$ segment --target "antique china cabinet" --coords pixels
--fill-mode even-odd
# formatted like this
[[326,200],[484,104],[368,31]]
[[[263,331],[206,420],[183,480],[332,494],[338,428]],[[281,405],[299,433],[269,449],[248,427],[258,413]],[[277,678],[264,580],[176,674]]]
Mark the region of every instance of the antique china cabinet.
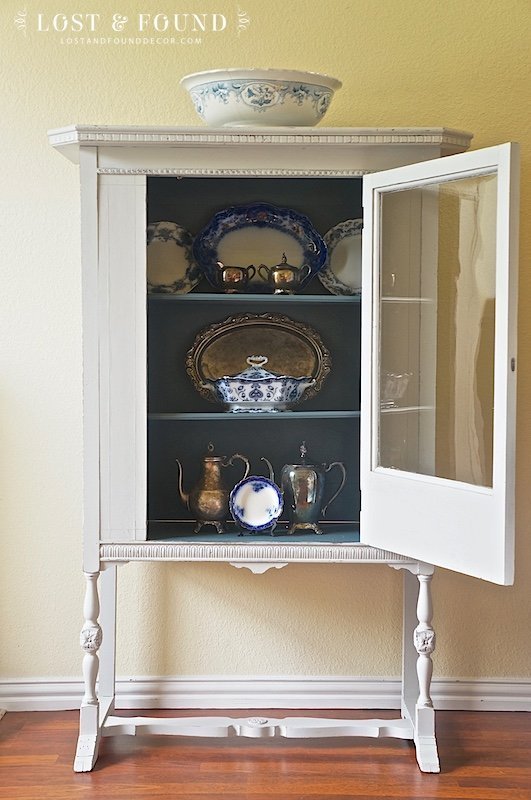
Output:
[[[336,129],[318,128],[224,129],[74,126],[50,132],[50,143],[81,168],[84,392],[84,571],[87,583],[81,639],[85,685],[75,769],[88,772],[96,761],[100,736],[142,733],[249,737],[390,736],[413,740],[421,771],[439,771],[430,685],[435,638],[430,591],[433,564],[506,585],[513,577],[517,152],[514,144],[467,152],[471,135],[448,129]],[[184,719],[124,718],[114,713],[116,566],[133,561],[226,562],[258,573],[296,563],[368,563],[399,568],[404,576],[402,715],[396,720],[277,719],[209,717]],[[202,277],[182,293],[147,292],[147,225],[161,221],[175,222],[196,237],[217,213],[253,202],[294,210],[308,218],[321,237],[343,221],[363,219],[362,293],[333,293],[315,277],[293,295],[273,295],[263,283],[236,294],[220,292]],[[275,537],[266,532],[241,535],[228,523],[223,534],[206,527],[194,534],[194,518],[178,495],[176,458],[182,462],[186,485],[193,484],[210,441],[220,454],[244,453],[257,473],[265,455],[278,475],[284,463],[296,462],[302,440],[318,463],[342,462],[346,471],[346,485],[323,522],[321,536],[311,530],[287,535],[281,518]],[[322,342],[329,370],[318,392],[286,413],[232,413],[209,401],[191,380],[187,365],[202,337],[242,319],[283,320]],[[225,471],[233,485],[242,477],[236,466]],[[271,238],[270,267],[282,257]],[[239,266],[249,264],[244,248]]]

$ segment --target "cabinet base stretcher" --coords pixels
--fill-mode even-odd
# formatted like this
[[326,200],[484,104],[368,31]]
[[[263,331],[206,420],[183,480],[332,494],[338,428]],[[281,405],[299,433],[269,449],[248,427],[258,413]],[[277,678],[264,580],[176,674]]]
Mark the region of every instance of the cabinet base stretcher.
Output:
[[[119,735],[168,735],[217,738],[239,737],[254,738],[282,737],[292,739],[346,737],[387,737],[414,741],[419,769],[424,772],[440,772],[435,732],[435,714],[430,695],[432,668],[431,655],[435,647],[435,634],[431,625],[432,611],[430,584],[434,569],[426,564],[405,561],[389,565],[404,571],[403,634],[403,664],[401,717],[396,719],[344,719],[301,717],[270,718],[259,714],[245,718],[221,716],[168,717],[120,716],[114,714],[115,656],[116,562],[102,565],[101,582],[101,627],[99,622],[100,602],[97,584],[100,573],[85,573],[87,583],[84,607],[85,622],[81,632],[81,645],[85,652],[83,663],[85,690],[80,712],[80,729],[74,764],[75,772],[91,771],[96,763],[101,738]],[[95,691],[99,672],[99,698]]]
[[78,772],[90,771],[96,762],[100,736],[107,737],[121,735],[166,735],[217,738],[239,737],[254,738],[282,737],[292,739],[347,737],[395,738],[415,741],[419,768],[425,772],[440,772],[435,736],[417,736],[414,724],[408,719],[373,719],[353,720],[303,717],[270,718],[262,717],[237,718],[217,716],[164,718],[150,717],[124,717],[109,715],[102,724],[98,734],[79,736],[74,769]]

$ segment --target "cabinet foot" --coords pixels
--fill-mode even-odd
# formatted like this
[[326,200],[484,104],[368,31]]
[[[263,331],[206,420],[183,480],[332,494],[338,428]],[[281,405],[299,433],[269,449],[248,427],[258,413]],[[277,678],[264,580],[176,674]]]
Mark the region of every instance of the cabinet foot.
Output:
[[100,734],[94,735],[80,735],[78,739],[73,768],[75,772],[87,772],[92,770],[97,760],[98,754]]
[[419,767],[422,772],[435,773],[440,773],[440,767],[435,736],[427,735],[429,736],[415,736],[416,756]]

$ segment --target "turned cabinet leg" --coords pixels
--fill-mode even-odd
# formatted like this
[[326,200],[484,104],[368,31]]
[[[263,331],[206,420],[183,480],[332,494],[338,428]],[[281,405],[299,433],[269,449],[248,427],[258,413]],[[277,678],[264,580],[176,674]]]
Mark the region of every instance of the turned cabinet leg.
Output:
[[84,695],[82,700],[80,712],[80,729],[74,765],[74,770],[78,772],[90,771],[93,767],[97,758],[100,735],[99,712],[99,702],[96,693],[96,682],[98,674],[99,664],[98,651],[102,641],[102,630],[98,622],[99,612],[99,603],[97,583],[100,572],[85,573],[86,583],[86,589],[83,610],[85,619],[80,635],[80,644],[85,654],[83,660]]
[[431,655],[435,648],[435,632],[431,625],[433,613],[430,587],[432,575],[418,575],[419,589],[417,608],[417,617],[419,622],[414,632],[414,643],[418,654],[417,665],[417,671],[419,686],[419,696],[416,707],[433,707],[430,692],[430,688],[433,670]]
[[96,693],[96,683],[99,666],[99,658],[97,653],[102,642],[102,630],[98,622],[99,613],[100,609],[97,584],[99,573],[85,573],[86,581],[86,591],[83,609],[85,621],[80,634],[80,644],[85,654],[83,658],[83,672],[85,692],[82,701],[82,705],[98,706],[98,699]]
[[416,664],[419,692],[415,708],[415,741],[417,753],[417,759],[421,770],[427,772],[439,772],[440,769],[435,736],[435,714],[430,693],[433,665],[431,655],[435,648],[435,632],[431,624],[433,613],[431,595],[431,586],[432,574],[418,574],[419,588],[417,606],[417,614],[418,622],[413,635],[414,645],[418,655]]

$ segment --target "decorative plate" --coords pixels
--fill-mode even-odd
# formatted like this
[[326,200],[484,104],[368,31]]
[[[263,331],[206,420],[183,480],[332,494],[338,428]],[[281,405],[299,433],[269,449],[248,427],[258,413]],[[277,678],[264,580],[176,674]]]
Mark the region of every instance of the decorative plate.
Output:
[[333,295],[361,295],[361,248],[363,223],[362,219],[350,219],[339,223],[328,231],[324,237],[328,253],[325,266],[318,276],[321,282]]
[[229,317],[200,330],[187,354],[186,369],[197,391],[208,400],[222,402],[211,390],[212,383],[222,378],[240,373],[249,355],[253,353],[260,353],[263,358],[267,358],[268,369],[279,376],[304,376],[315,382],[305,390],[305,399],[315,396],[320,391],[323,382],[331,368],[331,357],[319,334],[310,326],[283,315],[266,313],[262,314],[245,313]]
[[283,508],[283,503],[281,490],[272,480],[259,476],[249,476],[238,483],[230,493],[229,502],[229,508],[234,519],[240,526],[252,531],[259,531],[269,528],[274,528]]
[[[232,266],[246,266],[252,264],[256,267],[263,264],[269,267],[278,265],[284,253],[288,263],[296,267],[308,264],[311,269],[299,285],[301,289],[323,266],[326,259],[326,247],[322,238],[314,228],[307,217],[291,209],[281,208],[265,203],[256,203],[248,205],[236,206],[218,212],[195,239],[193,248],[195,259],[211,284],[217,286],[217,262]],[[258,283],[263,285],[265,279],[261,276]]]
[[177,223],[165,221],[148,224],[147,229],[147,284],[149,293],[162,293],[185,294],[195,287],[201,278],[201,272],[194,258],[192,249],[193,241],[192,235]]

